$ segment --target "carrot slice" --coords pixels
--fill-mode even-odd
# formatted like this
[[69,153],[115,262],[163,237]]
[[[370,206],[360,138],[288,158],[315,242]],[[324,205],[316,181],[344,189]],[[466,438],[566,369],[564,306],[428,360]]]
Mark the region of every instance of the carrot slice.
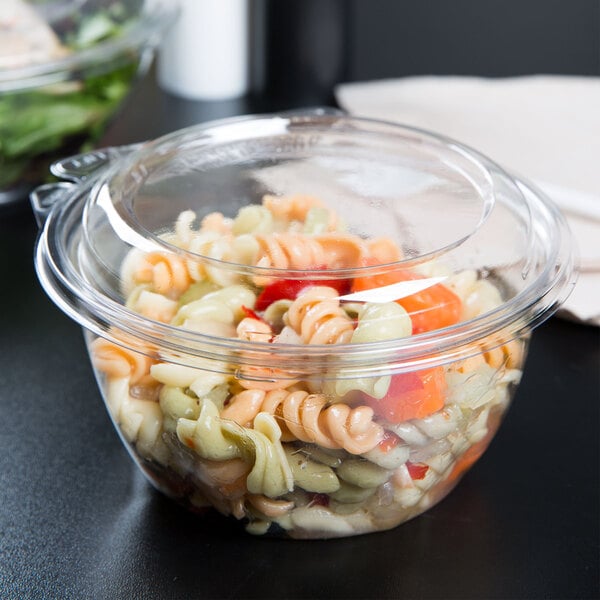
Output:
[[446,388],[446,383],[443,368],[437,367],[410,373],[397,374],[392,376],[390,386],[386,395],[379,400],[365,394],[365,401],[377,415],[392,423],[400,423],[412,419],[425,417],[441,409],[444,405],[444,396]]
[[[456,323],[460,320],[462,309],[462,303],[459,297],[443,284],[439,283],[421,291],[395,301],[407,311],[411,318],[413,329],[413,334],[421,333],[447,327]],[[367,277],[354,278],[351,291],[355,292],[394,284],[399,282],[420,279],[424,277],[404,269],[400,269],[395,271]],[[371,259],[370,264],[376,264]]]

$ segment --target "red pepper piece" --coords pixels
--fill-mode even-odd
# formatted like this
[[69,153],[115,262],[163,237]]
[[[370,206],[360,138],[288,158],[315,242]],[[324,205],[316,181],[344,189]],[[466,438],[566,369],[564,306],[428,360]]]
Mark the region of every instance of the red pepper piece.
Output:
[[[351,281],[347,279],[316,280],[306,279],[282,279],[275,281],[264,288],[258,297],[256,303],[256,310],[261,311],[265,310],[269,305],[278,300],[285,299],[295,300],[305,288],[316,286],[326,286],[334,288],[341,295],[348,293],[350,289]],[[320,271],[323,267],[316,267]]]
[[412,463],[409,461],[407,461],[406,464],[407,469],[410,475],[413,480],[421,480],[425,477],[428,470],[429,470],[429,466],[421,463]]
[[438,367],[414,372],[396,374],[392,376],[389,389],[384,397],[379,400],[364,394],[364,400],[374,411],[377,415],[392,423],[399,423],[416,418],[423,418],[441,409],[444,405],[444,400],[446,385],[444,373],[442,367]]
[[389,452],[399,444],[400,439],[397,435],[390,431],[386,430],[383,437],[381,441],[378,445],[379,450],[385,453]]
[[254,319],[265,322],[264,321],[255,311],[250,308],[245,306],[246,305],[242,305],[241,308],[242,311],[247,318],[251,318]]

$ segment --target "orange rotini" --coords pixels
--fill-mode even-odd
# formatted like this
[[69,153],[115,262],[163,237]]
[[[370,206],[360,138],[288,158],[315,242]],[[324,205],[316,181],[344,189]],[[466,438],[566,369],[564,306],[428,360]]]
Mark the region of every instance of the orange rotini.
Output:
[[300,195],[282,196],[264,195],[262,202],[263,206],[269,210],[275,218],[287,221],[304,221],[309,211],[314,208],[324,208],[323,202],[314,196],[298,194]]
[[233,397],[221,413],[221,418],[231,420],[243,426],[248,426],[258,413],[265,412],[274,415],[280,424],[282,432],[282,441],[297,440],[314,443],[322,447],[332,449],[343,449],[352,454],[361,454],[373,449],[383,439],[384,431],[382,426],[374,422],[372,409],[365,406],[352,408],[344,404],[329,404],[325,394],[312,394],[303,390],[276,389],[271,391],[257,390],[246,390]]
[[[272,367],[244,366],[238,370],[236,381],[244,388],[250,390],[269,390],[278,389],[282,387],[291,385],[296,382],[285,378],[285,373],[278,369]],[[265,322],[257,318],[246,317],[237,325],[237,334],[239,339],[250,341],[267,343],[273,341],[274,335],[270,326]]]
[[369,258],[369,264],[387,264],[402,260],[403,257],[402,252],[396,243],[392,239],[384,237],[366,241]]
[[472,371],[485,364],[496,370],[503,369],[519,369],[523,363],[525,351],[524,345],[522,340],[516,339],[494,348],[489,348],[484,345],[478,345],[478,354],[457,363],[451,367],[453,370],[465,373]]
[[153,383],[153,381],[150,377],[150,367],[156,362],[151,357],[116,344],[103,338],[96,338],[91,345],[91,353],[93,362],[96,368],[110,377],[119,378],[130,377],[130,384],[142,384],[146,382]]
[[134,279],[137,283],[148,283],[152,285],[154,291],[156,292],[176,299],[190,286],[191,279],[184,259],[174,254],[158,252],[153,252],[146,255],[137,267],[133,275]]
[[358,237],[350,234],[334,233],[310,236],[301,233],[289,232],[255,235],[259,245],[259,251],[255,265],[264,268],[289,269],[312,269],[316,267],[333,269],[346,268],[352,268],[360,266],[368,252],[365,243]]
[[202,220],[200,230],[202,232],[210,231],[225,235],[232,233],[231,232],[232,224],[231,219],[226,218],[221,212],[213,212],[206,215]]
[[243,340],[261,342],[270,342],[273,338],[273,332],[270,326],[265,322],[259,319],[248,317],[246,317],[238,323],[236,330],[238,338]]

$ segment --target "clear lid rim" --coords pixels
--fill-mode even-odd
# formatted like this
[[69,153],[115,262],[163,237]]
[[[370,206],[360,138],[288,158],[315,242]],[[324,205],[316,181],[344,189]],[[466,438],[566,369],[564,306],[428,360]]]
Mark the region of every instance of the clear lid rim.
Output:
[[[280,345],[225,338],[216,338],[147,319],[108,297],[99,296],[78,272],[76,267],[65,260],[66,252],[58,246],[57,229],[65,215],[89,201],[88,195],[92,187],[102,184],[95,179],[79,187],[69,200],[54,207],[47,220],[36,249],[36,268],[46,290],[53,300],[81,325],[101,336],[118,338],[106,324],[137,338],[142,346],[146,344],[163,348],[173,354],[206,357],[208,348],[224,350],[233,361],[243,352],[246,362],[276,353],[290,357],[302,355],[302,360],[319,361],[326,357],[330,366],[332,350],[340,357],[340,364],[360,363],[362,370],[368,361],[373,365],[393,361],[435,363],[434,353],[438,355],[437,363],[448,362],[448,357],[471,351],[474,344],[495,336],[503,343],[515,336],[536,326],[552,315],[569,294],[574,284],[574,259],[568,227],[562,214],[544,194],[519,177],[512,177],[514,181],[530,190],[538,202],[537,211],[554,230],[556,243],[545,267],[529,285],[500,306],[478,317],[449,327],[396,340],[357,344],[323,345]],[[310,275],[324,278],[347,277],[350,273],[370,274],[395,268],[400,264],[407,266],[411,260],[386,265],[347,270],[310,271]],[[306,270],[288,270],[284,274],[306,275]],[[424,133],[437,140],[446,140],[428,132]],[[254,267],[254,274],[265,275]],[[143,151],[152,151],[150,143]],[[271,270],[281,277],[281,270]],[[75,304],[84,310],[75,310]]]

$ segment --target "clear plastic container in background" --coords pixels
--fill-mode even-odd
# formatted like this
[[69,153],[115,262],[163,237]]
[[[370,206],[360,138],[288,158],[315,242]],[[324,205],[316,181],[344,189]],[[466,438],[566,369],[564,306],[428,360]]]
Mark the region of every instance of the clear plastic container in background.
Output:
[[48,166],[60,157],[92,148],[130,91],[135,81],[147,71],[155,48],[175,16],[175,5],[168,0],[43,0],[32,3],[19,0],[3,0],[0,10],[0,208],[16,205],[26,200],[28,192],[48,178]]

